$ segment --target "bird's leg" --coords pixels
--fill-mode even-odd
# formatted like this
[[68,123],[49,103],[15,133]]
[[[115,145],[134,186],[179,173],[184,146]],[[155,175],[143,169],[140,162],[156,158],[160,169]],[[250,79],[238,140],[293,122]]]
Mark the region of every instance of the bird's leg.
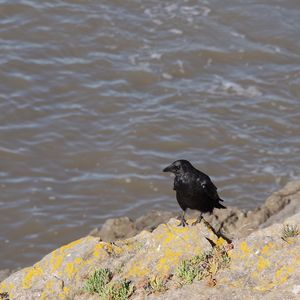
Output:
[[218,234],[214,228],[203,218],[203,221],[206,227],[210,230],[216,235],[218,236]]
[[201,211],[195,222],[192,223],[192,226],[194,226],[199,223],[200,223],[202,219],[204,220],[202,216],[202,215]]
[[185,219],[184,216],[185,216],[185,212],[184,210],[181,216],[181,221],[179,225],[177,226],[181,226],[185,227],[187,224],[188,226],[188,224]]

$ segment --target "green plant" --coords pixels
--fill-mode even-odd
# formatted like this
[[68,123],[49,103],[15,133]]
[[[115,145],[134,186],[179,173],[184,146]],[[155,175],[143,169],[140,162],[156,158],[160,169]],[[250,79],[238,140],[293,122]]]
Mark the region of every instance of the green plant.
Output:
[[199,255],[187,260],[183,260],[177,268],[175,274],[179,279],[181,284],[188,284],[192,283],[195,279],[201,280],[203,276],[203,270],[202,265],[204,262],[205,257],[206,256],[202,255],[200,257]]
[[147,292],[147,294],[158,293],[160,293],[166,291],[166,283],[167,279],[163,279],[157,276],[156,276],[153,278],[148,280],[148,281],[144,288]]
[[223,252],[222,254],[221,252],[220,263],[220,269],[223,268],[225,268],[229,266],[231,260],[227,252]]
[[295,225],[285,224],[282,230],[282,235],[281,237],[284,241],[288,241],[289,238],[293,238],[299,235],[300,235],[300,232],[297,225]]
[[114,300],[124,300],[128,299],[133,292],[134,288],[130,283],[130,281],[125,280],[121,280],[116,282],[112,282],[112,272],[108,269],[97,269],[87,280],[84,286],[84,290],[90,293],[95,293],[99,295],[101,299]]
[[222,247],[215,247],[211,250],[206,252],[201,255],[197,255],[187,260],[182,261],[180,265],[176,268],[175,276],[178,278],[181,285],[185,284],[189,284],[196,280],[201,280],[206,277],[214,278],[216,274],[220,269],[228,267],[230,262],[230,258],[226,250]]
[[112,277],[112,274],[109,269],[98,269],[88,278],[85,284],[84,288],[87,292],[92,293],[102,294],[106,286],[110,281]]
[[128,299],[131,294],[133,293],[134,289],[130,282],[131,281],[124,280],[120,280],[122,281],[114,282],[113,284],[109,284],[102,295],[101,295],[104,299],[115,300],[124,300]]

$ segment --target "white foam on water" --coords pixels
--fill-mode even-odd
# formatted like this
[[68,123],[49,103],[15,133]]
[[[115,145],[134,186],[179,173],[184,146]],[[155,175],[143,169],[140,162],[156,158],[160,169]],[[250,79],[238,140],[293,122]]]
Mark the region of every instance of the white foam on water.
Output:
[[212,93],[223,93],[228,95],[231,94],[241,96],[253,97],[257,97],[262,96],[262,94],[258,89],[258,88],[252,85],[248,86],[245,87],[235,82],[229,81],[219,76],[217,76],[215,81],[213,81],[213,84],[209,90]]
[[163,73],[162,76],[164,79],[170,80],[174,77],[172,75],[167,73]]
[[174,34],[179,35],[183,34],[183,31],[178,29],[173,28],[175,29],[170,29],[169,32]]
[[160,60],[162,56],[162,54],[160,53],[153,53],[150,55],[151,59],[153,59]]

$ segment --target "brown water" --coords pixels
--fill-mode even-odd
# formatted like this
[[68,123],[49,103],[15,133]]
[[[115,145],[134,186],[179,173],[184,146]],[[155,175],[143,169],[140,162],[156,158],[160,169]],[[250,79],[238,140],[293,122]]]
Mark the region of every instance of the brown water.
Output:
[[0,190],[0,268],[14,268],[31,264],[58,246],[82,236],[103,223],[107,218],[125,215],[136,217],[153,210],[178,210],[172,189],[172,179],[161,172],[162,168],[178,158],[186,158],[212,177],[227,204],[250,209],[262,203],[267,196],[290,180],[299,178],[300,114],[300,6],[299,0],[269,1],[220,0],[198,1],[87,0],[66,1],[0,0]]

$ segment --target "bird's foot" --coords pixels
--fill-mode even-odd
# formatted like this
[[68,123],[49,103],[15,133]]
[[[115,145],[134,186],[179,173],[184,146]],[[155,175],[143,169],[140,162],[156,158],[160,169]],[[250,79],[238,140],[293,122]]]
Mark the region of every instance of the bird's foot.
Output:
[[184,218],[182,218],[180,224],[179,222],[178,227],[183,226],[183,227],[188,226],[188,224]]
[[193,226],[194,226],[200,223],[201,223],[201,219],[200,222],[198,219],[191,224]]
[[197,224],[201,223],[202,219],[204,220],[202,216],[200,216],[196,219],[197,220],[193,222],[192,225],[193,226],[197,225]]
[[203,221],[206,227],[214,233],[216,234],[216,232],[212,226],[203,218]]

